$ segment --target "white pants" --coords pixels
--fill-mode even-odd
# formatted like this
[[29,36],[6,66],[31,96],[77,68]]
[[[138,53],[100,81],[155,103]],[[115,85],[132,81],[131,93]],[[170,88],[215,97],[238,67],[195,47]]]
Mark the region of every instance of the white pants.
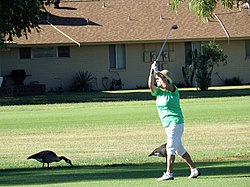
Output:
[[168,127],[165,127],[165,131],[167,136],[167,144],[166,148],[168,156],[169,155],[173,155],[178,154],[179,156],[183,156],[186,152],[186,149],[183,147],[181,139],[182,139],[182,135],[184,130],[184,124],[172,124]]

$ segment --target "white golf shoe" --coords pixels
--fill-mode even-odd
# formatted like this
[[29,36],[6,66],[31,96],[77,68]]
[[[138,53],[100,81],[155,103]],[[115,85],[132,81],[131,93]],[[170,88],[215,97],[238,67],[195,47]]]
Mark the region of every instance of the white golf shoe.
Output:
[[170,180],[174,180],[173,173],[164,172],[162,177],[158,178],[157,181]]
[[202,174],[197,170],[199,169],[195,168],[191,170],[191,173],[189,177],[187,178],[189,179],[196,178]]

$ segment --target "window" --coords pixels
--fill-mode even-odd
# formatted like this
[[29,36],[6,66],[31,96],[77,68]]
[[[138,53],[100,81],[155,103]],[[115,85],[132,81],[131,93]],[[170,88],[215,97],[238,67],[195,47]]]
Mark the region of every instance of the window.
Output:
[[58,57],[70,57],[70,50],[69,46],[58,46]]
[[68,46],[60,46],[56,47],[33,47],[35,48],[27,47],[23,47],[19,48],[19,51],[20,59],[24,59],[39,58],[57,57],[59,58],[64,57],[70,57],[70,47]]
[[56,48],[54,47],[38,47],[36,48],[32,48],[32,56],[33,58],[37,58],[52,57],[56,57]]
[[185,64],[187,65],[191,65],[192,63],[192,51],[191,42],[185,42]]
[[125,45],[119,44],[120,45],[116,45],[112,44],[113,45],[109,45],[109,57],[110,65],[110,69],[125,69],[126,67],[125,50]]
[[23,48],[19,48],[19,53],[20,59],[30,59],[31,57],[31,48],[29,47],[21,47]]
[[193,53],[196,52],[199,54],[201,51],[201,42],[185,42],[185,64],[190,65],[192,64],[193,57]]
[[246,40],[245,42],[246,54],[246,58],[250,59],[250,40]]

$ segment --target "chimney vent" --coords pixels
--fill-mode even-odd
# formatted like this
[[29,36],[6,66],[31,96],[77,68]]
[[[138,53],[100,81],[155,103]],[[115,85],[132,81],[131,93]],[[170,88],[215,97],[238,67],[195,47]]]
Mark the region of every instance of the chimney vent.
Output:
[[86,18],[86,23],[88,26],[89,22],[89,18]]

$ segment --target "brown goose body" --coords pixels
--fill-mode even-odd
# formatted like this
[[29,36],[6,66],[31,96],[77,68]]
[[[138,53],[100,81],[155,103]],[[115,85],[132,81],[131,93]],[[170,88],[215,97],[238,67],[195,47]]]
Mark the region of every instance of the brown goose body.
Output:
[[152,153],[151,153],[147,156],[155,156],[162,157],[166,157],[167,154],[166,149],[166,144],[162,144],[162,145],[153,150]]
[[67,163],[71,165],[72,165],[72,164],[71,160],[67,158],[64,156],[58,156],[52,151],[48,150],[44,150],[44,151],[39,152],[28,157],[27,159],[34,159],[44,164],[42,166],[43,168],[45,163],[47,163],[47,167],[49,168],[49,164],[53,162],[58,162],[62,160],[63,160]]

